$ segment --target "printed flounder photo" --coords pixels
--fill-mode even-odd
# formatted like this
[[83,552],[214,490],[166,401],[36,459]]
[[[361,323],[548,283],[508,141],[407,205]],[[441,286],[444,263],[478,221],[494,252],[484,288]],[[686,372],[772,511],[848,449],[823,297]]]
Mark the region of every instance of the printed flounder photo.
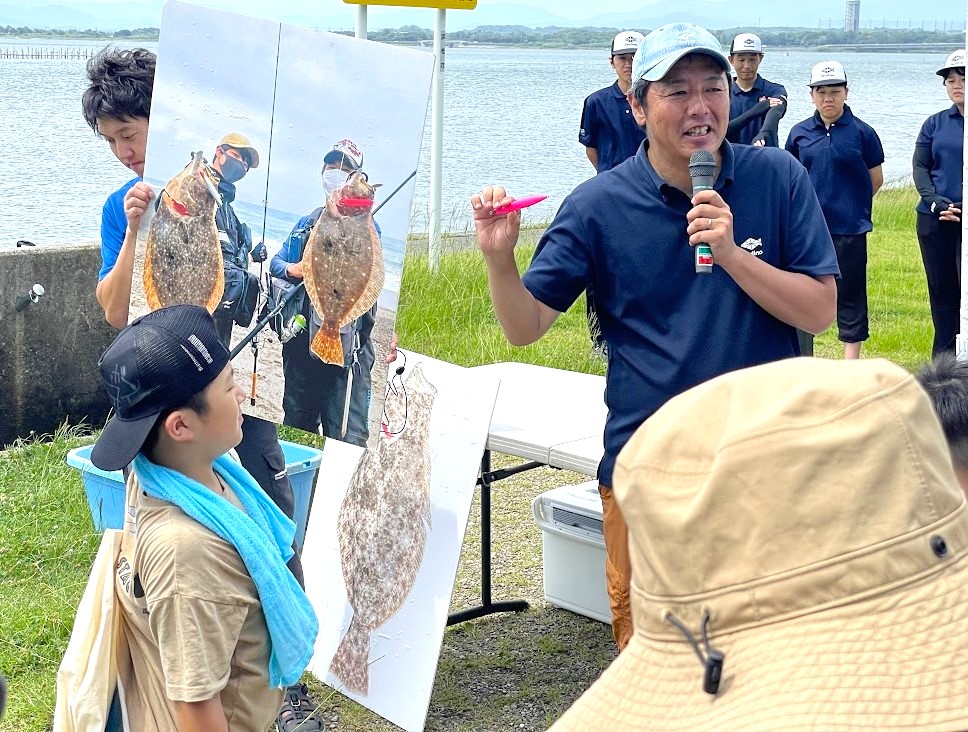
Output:
[[143,276],[144,289],[149,310],[177,304],[196,304],[213,313],[221,300],[224,287],[223,261],[214,212],[221,203],[216,180],[200,151],[192,153],[192,159],[182,171],[172,178],[158,195],[157,208],[148,230]]
[[414,585],[423,558],[431,523],[431,454],[429,446],[431,413],[437,390],[423,375],[418,364],[402,385],[389,393],[385,402],[386,419],[377,446],[364,452],[349,484],[339,512],[337,530],[344,581],[353,617],[330,665],[330,672],[345,684],[347,690],[364,695],[369,694],[369,672],[370,634],[383,625],[401,608]]
[[385,274],[382,247],[374,225],[371,212],[376,185],[370,185],[364,171],[358,171],[351,174],[348,180],[328,197],[324,209],[310,234],[302,259],[306,291],[321,324],[310,345],[311,350],[325,363],[343,365],[344,357],[339,328],[357,319],[375,304],[383,288]]

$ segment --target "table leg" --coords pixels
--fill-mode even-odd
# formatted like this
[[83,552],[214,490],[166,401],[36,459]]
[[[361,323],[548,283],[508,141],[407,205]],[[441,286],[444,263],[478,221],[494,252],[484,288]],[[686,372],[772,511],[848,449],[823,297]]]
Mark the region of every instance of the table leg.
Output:
[[528,602],[523,600],[492,602],[491,595],[491,535],[490,512],[491,487],[493,482],[536,467],[540,467],[542,463],[530,462],[497,471],[491,471],[491,450],[485,450],[482,457],[481,476],[478,482],[481,489],[481,532],[482,600],[481,605],[450,614],[447,625],[452,625],[494,613],[526,610],[529,606]]

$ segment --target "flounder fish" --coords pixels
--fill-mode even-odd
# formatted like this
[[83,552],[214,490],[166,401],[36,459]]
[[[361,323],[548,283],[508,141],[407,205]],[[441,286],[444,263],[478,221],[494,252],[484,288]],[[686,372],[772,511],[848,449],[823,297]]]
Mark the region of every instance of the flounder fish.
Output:
[[350,624],[330,665],[330,672],[355,693],[368,694],[370,634],[385,623],[402,607],[414,584],[422,561],[431,523],[431,455],[429,445],[430,420],[436,389],[423,375],[418,364],[401,387],[386,397],[385,410],[387,419],[376,447],[365,450],[351,479],[340,509],[337,527],[343,577],[353,614]]
[[373,222],[371,212],[375,188],[369,184],[365,173],[358,171],[351,174],[348,180],[328,197],[324,208],[310,234],[303,254],[302,261],[306,291],[321,324],[310,345],[311,350],[325,363],[343,365],[344,357],[339,328],[357,319],[375,304],[383,287],[385,273],[382,247]]
[[152,310],[176,304],[193,304],[205,307],[212,313],[221,301],[224,287],[223,261],[214,214],[221,201],[217,188],[217,180],[200,152],[193,153],[191,162],[179,173],[170,180],[160,194],[156,212],[149,227],[144,265],[143,281],[148,307]]

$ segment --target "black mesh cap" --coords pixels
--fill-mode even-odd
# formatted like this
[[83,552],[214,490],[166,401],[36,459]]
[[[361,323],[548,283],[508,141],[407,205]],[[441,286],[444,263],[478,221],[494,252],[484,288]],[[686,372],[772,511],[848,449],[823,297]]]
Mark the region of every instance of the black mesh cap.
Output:
[[102,470],[118,470],[129,464],[141,448],[160,414],[166,410],[182,406],[194,395],[203,390],[222,372],[229,360],[229,353],[218,337],[213,319],[205,309],[194,305],[177,305],[152,311],[124,328],[99,359],[99,371],[115,412],[98,439],[91,453],[91,462]]

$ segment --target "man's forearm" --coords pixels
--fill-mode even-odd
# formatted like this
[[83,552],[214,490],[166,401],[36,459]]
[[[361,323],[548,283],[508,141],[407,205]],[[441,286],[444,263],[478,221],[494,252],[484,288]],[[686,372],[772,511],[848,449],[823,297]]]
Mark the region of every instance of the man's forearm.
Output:
[[597,170],[598,162],[598,158],[597,149],[592,147],[586,147],[586,156],[593,167]]
[[739,251],[725,263],[724,269],[751,298],[765,310],[778,319],[812,334],[820,333],[830,326],[836,315],[836,283],[833,274],[818,277],[781,270],[743,251]]
[[492,255],[485,258],[488,274],[488,280],[492,303],[496,315],[509,342],[517,346],[527,345],[536,341],[551,327],[558,313],[539,302],[523,284],[512,252],[505,255]]
[[96,286],[96,297],[105,314],[105,318],[109,324],[119,329],[127,325],[134,263],[134,256],[137,234],[128,230],[126,234],[113,269]]

